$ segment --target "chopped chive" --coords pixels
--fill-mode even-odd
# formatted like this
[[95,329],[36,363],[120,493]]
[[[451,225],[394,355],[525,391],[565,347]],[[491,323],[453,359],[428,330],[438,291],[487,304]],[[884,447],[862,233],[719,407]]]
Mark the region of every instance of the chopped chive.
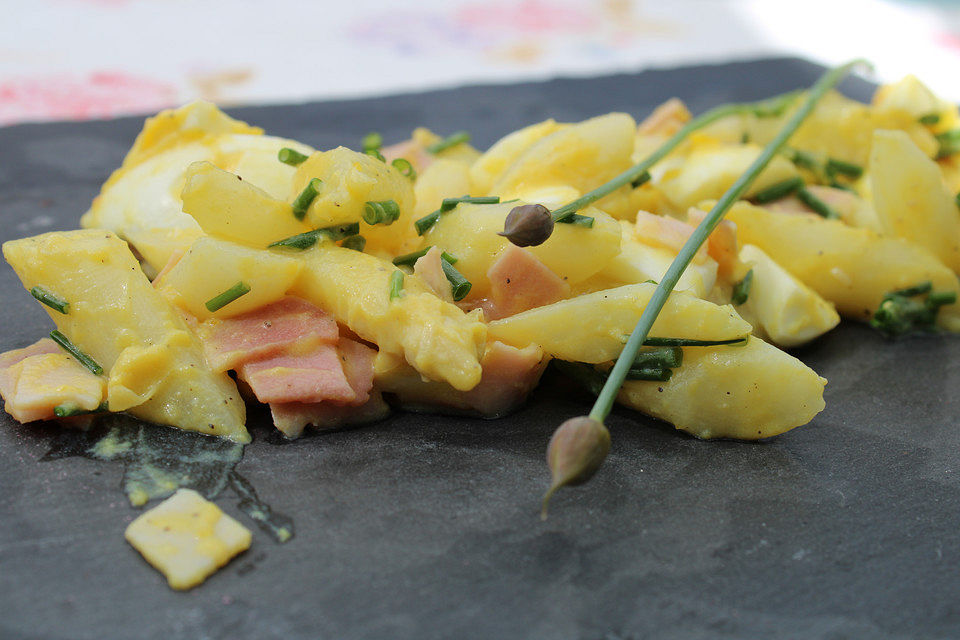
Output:
[[462,196],[455,198],[444,198],[440,208],[440,213],[446,213],[452,210],[462,203],[477,204],[497,204],[501,202],[499,196]]
[[313,230],[270,243],[267,247],[283,247],[303,250],[313,246],[317,242],[319,233]]
[[370,225],[375,225],[380,224],[385,225],[389,225],[396,221],[400,215],[399,206],[393,199],[381,201],[367,201],[364,208],[363,217],[364,221]]
[[306,186],[293,202],[292,207],[294,216],[299,220],[303,220],[310,206],[319,193],[323,183],[319,178],[312,178]]
[[829,158],[826,164],[826,171],[830,174],[839,173],[854,179],[861,177],[864,171],[863,167],[857,164],[837,159]]
[[757,118],[771,118],[781,116],[796,100],[799,96],[800,91],[794,91],[762,101],[755,106],[752,112]]
[[932,291],[932,281],[925,281],[911,287],[893,291],[888,295],[893,295],[905,297],[915,297]]
[[928,304],[939,307],[950,304],[954,304],[957,300],[957,293],[952,291],[936,291],[930,293],[927,299]]
[[285,147],[278,152],[278,160],[291,166],[298,166],[308,159],[308,156],[301,153],[293,149]]
[[681,366],[683,358],[683,352],[681,348],[675,346],[673,347],[658,347],[646,348],[640,351],[635,359],[631,368],[672,368]]
[[109,411],[107,402],[105,401],[92,410],[87,410],[81,409],[75,405],[71,404],[65,404],[57,405],[54,409],[54,415],[59,418],[70,417],[81,415],[85,415]]
[[650,181],[651,177],[649,171],[645,171],[636,178],[630,182],[630,186],[635,189],[638,188],[647,182]]
[[423,236],[428,231],[439,221],[441,214],[454,210],[461,203],[484,204],[496,204],[500,203],[499,196],[480,196],[476,197],[466,196],[462,196],[458,198],[445,198],[442,202],[441,207],[435,211],[415,221],[414,225],[419,236]]
[[375,158],[382,162],[386,162],[386,158],[382,154],[379,149],[370,149],[362,151],[364,154]]
[[804,181],[800,176],[795,176],[790,178],[783,180],[761,190],[754,195],[753,199],[757,204],[762,204],[778,200],[791,194],[804,186]]
[[800,188],[797,193],[798,199],[816,213],[821,216],[827,219],[840,219],[839,214],[822,200],[816,196],[806,188]]
[[358,234],[360,229],[359,222],[350,222],[321,228],[314,231],[314,233],[325,236],[333,241],[337,241]]
[[458,258],[451,254],[445,251],[441,251],[441,259],[446,261],[452,265],[458,262]]
[[60,298],[43,287],[39,286],[34,286],[30,291],[31,295],[36,299],[45,305],[56,310],[62,314],[68,314],[69,310],[69,303],[61,298]]
[[432,247],[432,244],[420,250],[393,258],[392,263],[397,266],[413,266],[417,260],[425,255]]
[[808,152],[794,149],[790,152],[789,156],[792,163],[798,167],[801,168],[816,172],[819,168],[819,164],[814,156]]
[[361,143],[361,147],[364,152],[367,152],[371,150],[379,150],[383,144],[383,136],[378,132],[371,132],[362,137]]
[[940,145],[937,157],[938,159],[952,155],[960,150],[960,129],[954,129],[938,134],[935,137]]
[[454,301],[458,301],[463,299],[468,294],[472,287],[472,285],[460,272],[455,269],[451,263],[446,260],[441,258],[441,266],[444,273],[451,285],[451,289]]
[[78,348],[62,333],[58,330],[53,330],[49,335],[55,342],[95,375],[103,375],[103,369],[97,362]]
[[593,217],[580,215],[581,214],[571,213],[564,217],[565,218],[554,220],[558,223],[570,224],[587,228],[592,228],[595,220]]
[[427,151],[432,154],[437,154],[450,148],[460,144],[469,142],[471,138],[470,134],[464,131],[459,131],[427,147]]
[[303,250],[313,246],[317,242],[319,234],[316,230],[312,230],[283,239],[269,244],[268,247],[280,247],[293,248]]
[[856,190],[849,185],[845,184],[835,181],[831,181],[829,185],[832,188],[843,190],[852,193],[856,194]]
[[404,275],[402,271],[396,270],[391,274],[389,282],[390,287],[389,294],[390,300],[391,300],[401,297],[404,285]]
[[731,301],[733,305],[738,306],[744,304],[747,300],[749,296],[755,271],[751,268],[745,275],[743,279],[736,283],[733,288],[731,296]]
[[417,174],[412,164],[406,158],[396,158],[391,163],[392,166],[404,176],[411,180],[416,180]]
[[954,200],[959,209],[960,207],[960,192],[958,192],[955,197]]
[[415,221],[414,225],[419,236],[422,236],[439,221],[441,213],[440,209],[437,210]]
[[316,244],[320,236],[326,237],[333,241],[337,241],[359,233],[359,222],[352,222],[316,229],[289,237],[269,244],[268,247],[279,247],[292,248],[300,250],[304,250],[311,247]]
[[226,306],[250,291],[250,286],[239,280],[237,283],[225,291],[217,295],[210,299],[205,303],[205,307],[212,313]]
[[652,367],[638,368],[632,367],[628,369],[625,379],[639,381],[658,381],[662,382],[669,381],[672,376],[672,370],[668,368],[658,368]]
[[[953,291],[933,291],[931,281],[925,281],[914,286],[890,292],[885,296],[870,321],[870,325],[888,337],[894,337],[917,331],[932,331],[936,329],[936,316],[942,306],[955,303],[958,295]],[[920,298],[926,294],[925,300]]]
[[[803,101],[751,165],[723,195],[700,224],[695,229],[667,270],[642,313],[589,413],[590,418],[602,424],[612,407],[621,385],[649,331],[687,266],[729,209],[749,188],[752,183],[797,130],[814,109],[820,99],[856,66],[864,62],[858,59],[828,71],[813,85]],[[712,110],[688,122],[682,129],[644,161],[603,185],[554,212],[554,219],[583,207],[622,185],[621,180],[629,181],[661,159],[680,143],[691,131],[732,113],[741,113],[743,106],[729,105]]]
[[702,347],[732,345],[745,344],[748,339],[747,337],[721,340],[706,340],[679,338],[648,337],[643,341],[643,346],[676,347]]
[[366,241],[364,237],[360,235],[354,235],[348,237],[343,240],[340,246],[346,248],[361,252],[365,249]]
[[742,144],[746,144],[750,142],[750,136],[748,132],[743,132],[740,139],[740,143]]
[[931,113],[922,116],[918,118],[918,122],[923,125],[930,126],[938,124],[940,120],[940,115],[937,113]]

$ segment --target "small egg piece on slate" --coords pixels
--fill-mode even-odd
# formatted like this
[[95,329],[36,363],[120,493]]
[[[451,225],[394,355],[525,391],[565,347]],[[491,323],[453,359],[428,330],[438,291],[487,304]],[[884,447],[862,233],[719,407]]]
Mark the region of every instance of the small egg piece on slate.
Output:
[[237,554],[249,548],[251,541],[251,532],[235,520],[222,512],[217,505],[207,500],[194,490],[180,488],[176,493],[131,522],[125,532],[125,538],[152,565],[167,577],[170,588],[178,590],[190,589],[200,584]]

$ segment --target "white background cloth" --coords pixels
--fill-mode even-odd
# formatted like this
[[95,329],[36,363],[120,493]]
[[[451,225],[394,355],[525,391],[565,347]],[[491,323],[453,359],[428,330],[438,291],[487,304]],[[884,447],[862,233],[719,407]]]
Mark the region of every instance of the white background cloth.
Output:
[[379,94],[472,83],[528,80],[561,75],[587,75],[777,55],[795,55],[830,65],[861,56],[874,62],[879,80],[893,80],[912,71],[947,99],[960,100],[960,10],[955,3],[866,0],[657,0],[420,0],[406,3],[378,0],[269,0],[0,0],[4,18],[0,34],[0,125],[43,120],[99,118],[149,112],[202,97],[225,105],[277,103]]

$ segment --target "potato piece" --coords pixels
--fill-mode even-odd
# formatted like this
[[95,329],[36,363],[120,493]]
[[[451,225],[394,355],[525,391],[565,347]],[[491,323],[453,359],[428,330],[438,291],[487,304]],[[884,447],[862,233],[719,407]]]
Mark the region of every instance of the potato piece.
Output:
[[303,270],[291,293],[310,301],[331,314],[365,340],[376,343],[381,350],[400,354],[423,375],[435,380],[443,380],[462,392],[471,389],[480,381],[482,371],[479,360],[486,338],[486,326],[481,322],[479,312],[466,314],[455,305],[439,300],[416,275],[405,275],[403,293],[400,298],[391,300],[389,280],[396,267],[374,256],[338,247],[327,241],[301,254]]
[[[199,234],[199,227],[192,217],[182,212],[180,196],[188,166],[195,161],[209,161],[226,170],[237,172],[247,181],[262,187],[275,196],[285,197],[295,169],[277,161],[277,151],[283,147],[291,147],[303,153],[312,153],[311,148],[296,141],[261,135],[262,130],[231,118],[209,103],[195,102],[178,109],[165,111],[147,120],[121,167],[111,175],[80,222],[83,227],[109,229],[132,242],[154,271],[160,271],[176,252],[185,251]],[[278,183],[284,186],[281,194],[276,192]]]
[[960,271],[960,215],[953,197],[946,190],[938,165],[917,148],[906,133],[899,131],[878,130],[874,133],[869,168],[873,205],[884,234],[902,238],[927,249],[955,272]]
[[498,342],[488,343],[481,361],[483,372],[481,382],[468,391],[457,391],[446,383],[426,380],[400,357],[384,351],[379,352],[374,364],[376,384],[382,391],[393,394],[402,407],[413,410],[424,410],[436,412],[438,408],[442,410],[490,418],[502,417],[517,409],[536,386],[549,361],[535,344],[521,350]]
[[[452,211],[441,216],[439,221],[424,237],[424,244],[434,245],[454,255],[458,260],[456,267],[472,284],[470,299],[477,299],[489,294],[490,287],[486,272],[509,243],[507,239],[496,234],[504,228],[504,221],[511,209],[524,203],[520,201],[493,205],[462,204]],[[556,224],[552,236],[544,243],[528,249],[551,270],[570,284],[582,281],[596,273],[620,252],[620,228],[615,220],[601,211],[588,207],[579,213],[595,218],[594,227],[588,228],[567,224]]]
[[[899,109],[889,110],[877,109],[848,98],[835,91],[831,91],[822,98],[813,112],[790,139],[789,146],[825,157],[830,157],[866,166],[869,158],[870,142],[874,131],[878,129],[896,129],[905,131],[923,152],[930,157],[936,156],[939,146],[932,133],[912,115]],[[793,112],[791,108],[779,118],[758,118],[751,116],[744,118],[750,140],[755,144],[764,145],[771,141]],[[798,107],[802,97],[794,103]]]
[[[504,199],[519,197],[530,189],[560,185],[567,185],[585,193],[605,183],[631,166],[635,122],[628,114],[611,113],[557,130],[533,143],[507,168],[493,185],[490,192]],[[617,193],[597,202],[596,206],[603,209],[605,199],[616,197]]]
[[462,162],[454,160],[437,159],[426,168],[418,177],[414,185],[415,205],[413,218],[418,219],[440,208],[443,198],[458,197],[465,195],[476,195],[480,192],[472,190],[470,175],[470,167]]
[[[632,332],[657,285],[650,283],[625,286],[580,296],[520,313],[488,324],[490,338],[520,348],[537,343],[552,357],[575,362],[600,363],[615,359],[623,349],[626,336]],[[751,332],[751,327],[729,305],[719,306],[681,292],[674,292],[669,297],[650,332],[651,336],[712,340],[741,339]]]
[[748,244],[740,250],[740,259],[753,270],[752,283],[748,298],[744,304],[757,320],[763,332],[774,344],[784,347],[793,347],[812,340],[833,328],[839,323],[840,318],[833,306],[775,262],[758,247]]
[[481,156],[480,152],[468,142],[460,143],[449,147],[437,153],[426,151],[429,147],[443,140],[445,138],[424,127],[418,127],[411,133],[411,140],[413,144],[423,149],[425,154],[434,160],[442,159],[457,161],[470,166]]
[[[594,278],[609,283],[605,288],[611,288],[653,280],[659,282],[678,253],[664,247],[655,247],[642,243],[634,237],[633,224],[621,220],[621,252],[608,263]],[[709,257],[701,261],[691,263],[684,272],[674,290],[685,291],[698,298],[704,298],[712,290],[717,278],[717,263]]]
[[797,359],[751,335],[745,345],[684,348],[683,363],[667,382],[626,381],[618,395],[619,403],[666,421],[699,438],[733,438],[750,440],[771,437],[807,423],[824,408],[823,391],[826,381]]
[[[389,165],[371,156],[342,147],[313,154],[297,168],[289,198],[292,202],[313,177],[323,180],[323,187],[307,211],[307,219],[311,227],[318,228],[349,222],[361,221],[360,233],[368,240],[368,250],[397,253],[406,241],[416,237],[413,225],[414,196],[411,181]],[[367,225],[362,219],[366,201],[394,200],[400,208],[400,219],[389,225]]]
[[[756,245],[780,265],[827,300],[833,303],[841,315],[861,321],[870,320],[887,292],[912,286],[925,281],[931,281],[935,290],[960,292],[957,276],[927,251],[902,239],[882,236],[870,230],[850,227],[840,221],[824,219],[815,215],[797,215],[772,213],[744,202],[738,202],[728,213],[726,217],[737,224],[739,236],[743,242]],[[937,320],[939,326],[952,331],[960,331],[960,305],[954,304],[941,308]]]
[[948,102],[938,97],[914,75],[908,75],[897,82],[881,86],[875,93],[871,103],[880,111],[901,111],[918,120],[922,117],[934,115],[938,116],[938,122],[931,127],[936,132],[944,131],[955,127],[960,119],[957,105]]
[[237,175],[220,169],[208,162],[197,162],[190,165],[186,173],[186,181],[181,195],[183,211],[192,216],[206,233],[219,238],[254,248],[265,248],[272,242],[308,231],[312,228],[296,218],[289,203],[276,199],[257,187],[240,179]]
[[[756,159],[763,149],[756,145],[701,145],[692,150],[683,162],[663,174],[657,182],[658,187],[675,208],[683,212],[705,199],[715,199],[723,195]],[[747,197],[773,184],[798,175],[798,171],[790,161],[780,156],[775,156],[753,183],[747,193]]]
[[551,119],[522,128],[507,135],[495,143],[470,167],[469,173],[477,196],[490,194],[493,186],[507,168],[511,166],[516,159],[534,143],[546,136],[569,126]]
[[179,315],[150,284],[126,244],[109,231],[89,230],[53,233],[4,243],[3,253],[27,289],[40,284],[69,302],[69,313],[65,315],[44,306],[62,332],[108,372],[108,401],[111,411],[125,410],[144,420],[228,438],[242,443],[250,440],[244,425],[245,408],[234,382],[224,373],[213,373],[207,366],[199,343]]
[[[258,250],[211,237],[200,237],[181,259],[155,282],[155,286],[172,302],[202,321],[212,317],[223,318],[235,316],[258,308],[280,299],[293,284],[301,268],[300,260],[270,251]],[[207,310],[206,302],[234,286],[239,281],[250,287],[250,291],[215,312]]]

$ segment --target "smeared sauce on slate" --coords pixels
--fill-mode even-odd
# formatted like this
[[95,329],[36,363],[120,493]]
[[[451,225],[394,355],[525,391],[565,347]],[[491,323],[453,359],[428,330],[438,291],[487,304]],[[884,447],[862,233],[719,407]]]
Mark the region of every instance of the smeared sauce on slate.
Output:
[[110,414],[97,418],[88,430],[60,430],[54,438],[50,449],[40,460],[46,461],[75,456],[107,461],[121,461],[124,466],[122,488],[132,506],[139,507],[151,500],[168,496],[181,487],[194,489],[212,501],[229,486],[239,499],[238,508],[278,542],[286,542],[293,537],[293,520],[287,516],[274,512],[271,507],[260,499],[252,484],[234,469],[243,456],[243,445],[225,439],[148,423],[124,414]]

